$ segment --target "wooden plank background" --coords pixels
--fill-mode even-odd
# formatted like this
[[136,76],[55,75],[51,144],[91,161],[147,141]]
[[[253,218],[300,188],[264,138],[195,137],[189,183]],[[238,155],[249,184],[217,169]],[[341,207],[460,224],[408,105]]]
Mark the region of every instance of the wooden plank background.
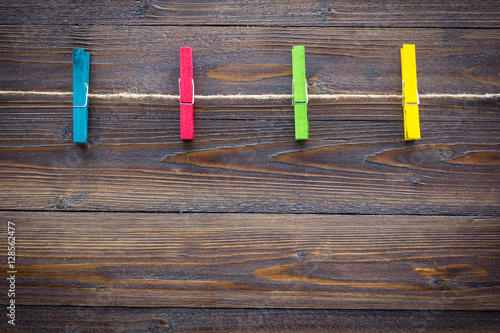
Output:
[[436,1],[420,0],[404,3],[394,0],[385,0],[378,4],[368,0],[343,0],[339,1],[317,0],[264,1],[256,0],[240,1],[236,0],[208,1],[204,0],[184,1],[152,0],[140,0],[136,1],[122,0],[78,3],[70,0],[60,0],[56,2],[47,2],[36,0],[24,0],[2,4],[2,23],[7,24],[52,25],[83,25],[87,24],[106,25],[192,25],[211,26],[215,25],[228,26],[308,26],[312,27],[325,26],[394,27],[437,27],[452,28],[463,27],[468,28],[499,27],[498,13],[500,9],[498,2],[493,0],[481,0],[473,2],[462,0],[452,1],[440,0]]
[[[0,329],[16,332],[77,331],[291,331],[496,331],[499,317],[500,110],[497,99],[472,100],[423,98],[425,94],[497,94],[500,90],[500,5],[495,1],[420,1],[404,4],[398,1],[371,2],[367,1],[117,1],[88,2],[23,0],[0,5],[0,90],[71,92],[72,84],[71,49],[84,48],[91,54],[90,93],[128,92],[178,94],[179,46],[193,47],[196,94],[291,94],[291,46],[305,44],[308,94],[356,93],[401,94],[400,46],[404,43],[416,43],[422,140],[404,142],[401,101],[397,99],[311,100],[309,104],[310,140],[295,143],[291,101],[209,100],[195,102],[195,141],[179,141],[178,102],[155,100],[90,100],[89,145],[75,145],[72,141],[72,97],[0,96],[0,241],[2,273],[7,271],[7,221],[16,222],[18,325],[14,328],[1,320]],[[6,291],[5,278],[0,285]]]
[[500,240],[496,233],[498,226],[496,218],[391,216],[218,214],[163,214],[4,212],[4,218],[15,223],[22,241],[17,249],[20,254],[18,265],[22,266],[23,288],[16,297],[19,302],[28,305],[75,305],[80,306],[107,305],[134,306],[146,296],[148,306],[182,306],[188,302],[195,306],[240,307],[255,305],[262,307],[358,308],[439,310],[444,309],[498,310],[498,282],[500,275],[497,258]]
[[[110,307],[35,307],[20,308],[20,316],[25,318],[22,332],[26,333],[46,331],[91,331],[135,332],[210,332],[223,330],[233,332],[288,332],[293,331],[310,332],[338,330],[356,332],[362,331],[377,332],[406,332],[410,331],[445,332],[495,331],[500,324],[498,316],[496,312],[450,311],[390,311],[336,310],[252,309],[182,308],[128,308],[124,317],[124,308]],[[77,322],[78,328],[74,328]]]
[[[399,100],[310,102],[311,138],[306,142],[293,142],[293,120],[289,101],[205,101],[196,104],[196,142],[186,143],[179,140],[178,103],[158,101],[91,101],[88,148],[72,144],[71,98],[27,98],[19,96],[3,102],[3,122],[8,128],[1,137],[2,167],[9,176],[0,178],[7,199],[0,202],[2,209],[155,211],[388,214],[434,214],[497,215],[499,193],[490,189],[498,184],[499,129],[497,104],[494,100],[478,101],[424,100],[421,107],[423,140],[405,143],[402,134],[402,114]],[[177,93],[178,49],[174,45],[193,45],[195,57],[196,92],[200,94],[277,93],[290,94],[290,50],[293,43],[306,42],[310,93],[401,93],[399,49],[402,40],[413,40],[423,50],[418,52],[420,93],[496,93],[500,80],[494,69],[498,64],[498,44],[491,44],[492,38],[499,38],[498,30],[454,30],[453,39],[436,30],[383,29],[365,34],[363,29],[341,29],[332,40],[329,29],[221,28],[207,28],[103,27],[9,27],[2,29],[3,49],[2,84],[13,89],[71,91],[71,48],[90,44],[92,92],[132,91],[173,94]],[[68,36],[84,34],[78,46],[72,38],[53,39],[53,35]],[[19,46],[22,34],[33,36],[35,41]],[[45,48],[52,40],[53,48]]]

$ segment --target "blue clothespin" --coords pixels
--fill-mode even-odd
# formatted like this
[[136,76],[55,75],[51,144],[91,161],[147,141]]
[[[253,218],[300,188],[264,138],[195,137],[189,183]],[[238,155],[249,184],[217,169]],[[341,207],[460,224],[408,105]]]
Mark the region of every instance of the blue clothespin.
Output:
[[73,52],[73,139],[75,143],[87,143],[88,115],[88,110],[89,78],[90,54],[82,49],[74,49]]

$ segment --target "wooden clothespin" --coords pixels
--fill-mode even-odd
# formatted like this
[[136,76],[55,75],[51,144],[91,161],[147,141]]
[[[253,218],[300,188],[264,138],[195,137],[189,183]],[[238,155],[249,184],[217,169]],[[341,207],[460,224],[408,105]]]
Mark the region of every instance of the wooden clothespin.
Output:
[[75,143],[87,143],[88,117],[88,112],[89,102],[88,98],[89,90],[89,78],[90,58],[90,54],[82,49],[74,49],[73,52],[73,139]]
[[193,64],[192,49],[189,47],[180,47],[180,77],[179,81],[180,101],[180,136],[182,140],[194,140],[194,122],[193,115],[194,93]]
[[404,118],[404,132],[405,140],[412,140],[420,138],[419,111],[418,109],[419,99],[417,87],[416,60],[415,49],[415,45],[411,44],[404,44],[401,50],[402,78],[402,83]]
[[293,81],[292,88],[294,112],[295,124],[295,136],[296,140],[308,140],[309,128],[307,114],[307,105],[308,101],[307,90],[306,72],[305,67],[305,46],[293,46],[292,53],[292,65]]

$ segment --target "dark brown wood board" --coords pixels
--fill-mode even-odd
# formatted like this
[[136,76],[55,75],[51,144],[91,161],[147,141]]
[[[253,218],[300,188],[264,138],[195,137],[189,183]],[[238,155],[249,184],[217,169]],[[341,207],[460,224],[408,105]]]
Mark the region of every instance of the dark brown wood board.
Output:
[[[292,100],[195,99],[195,141],[183,143],[179,138],[179,107],[177,99],[90,99],[89,144],[76,146],[72,141],[72,95],[61,97],[0,94],[0,305],[0,332],[494,332],[499,328],[500,238],[500,123],[498,98],[480,98],[500,91],[500,3],[496,1],[372,1],[360,0],[222,1],[116,0],[112,1],[24,0],[0,3],[0,90],[60,92],[72,93],[72,48],[83,48],[91,54],[90,91],[93,95],[120,92],[178,95],[179,46],[193,47],[196,95],[291,94],[291,50],[293,45],[305,45],[309,104],[310,140],[295,142]],[[403,141],[400,48],[405,43],[416,44],[422,139],[410,142]],[[16,327],[7,323],[7,221],[16,223]],[[313,94],[393,94],[393,98],[317,100]],[[456,97],[460,93],[477,94],[477,100]],[[447,94],[445,98],[428,98],[428,94]]]
[[[162,27],[140,26],[110,27],[106,26],[0,26],[0,62],[0,89],[72,92],[72,64],[71,52],[73,48],[84,48],[91,53],[90,92],[100,93],[119,92],[178,94],[179,64],[179,46],[192,46],[194,59],[195,94],[200,95],[223,94],[291,94],[291,50],[293,45],[302,44],[306,46],[306,71],[310,94],[350,93],[385,94],[401,94],[401,71],[400,48],[405,43],[416,43],[418,84],[420,94],[438,93],[451,94],[463,93],[478,94],[497,93],[500,80],[498,76],[500,29],[380,29],[336,28],[207,27]],[[251,117],[257,117],[251,103],[245,102]],[[457,109],[461,104],[461,100],[445,100]],[[218,108],[227,108],[227,102],[215,101]],[[359,119],[368,116],[355,113],[348,119]],[[429,100],[422,100],[423,104],[437,102]],[[391,100],[396,106],[401,100]],[[422,112],[422,117],[429,117],[426,112]]]
[[375,1],[363,0],[343,0],[339,1],[319,0],[305,0],[268,1],[252,0],[239,1],[233,0],[201,0],[189,1],[147,0],[120,0],[91,2],[64,0],[56,1],[21,0],[3,3],[0,12],[0,22],[4,24],[57,25],[91,24],[96,25],[167,25],[278,26],[321,26],[344,27],[348,26],[371,27],[432,27],[455,28],[459,27],[492,28],[500,28],[500,20],[497,15],[500,10],[499,2],[492,0],[458,1],[440,0],[436,1],[424,0],[405,2],[394,0]]
[[500,268],[498,257],[500,242],[498,218],[391,216],[378,216],[223,214],[152,214],[35,212],[1,212],[1,231],[6,234],[6,220],[15,223],[17,238],[17,278],[23,282],[15,300],[24,305],[42,305],[160,307],[173,306],[218,307],[375,309],[444,310],[500,310],[498,299]]
[[[178,122],[139,119],[126,121],[94,120],[90,122],[90,136],[98,138],[87,147],[76,146],[71,141],[70,121],[7,120],[10,131],[4,132],[1,151],[1,208],[10,209],[83,211],[222,212],[425,214],[498,215],[499,205],[498,146],[499,123],[451,123],[446,128],[431,122],[422,123],[425,138],[415,143],[403,143],[401,124],[378,122],[310,122],[314,129],[310,140],[304,143],[293,142],[293,124],[280,122],[211,121],[197,128],[197,142],[192,144],[178,143]],[[254,134],[260,131],[263,137],[255,139]],[[8,138],[7,133],[18,139]]]
[[406,311],[350,310],[260,309],[166,308],[84,307],[22,306],[19,310],[20,316],[26,318],[23,324],[11,329],[0,321],[0,328],[10,332],[35,333],[48,331],[107,332],[147,332],[160,333],[183,332],[331,332],[400,332],[417,331],[441,333],[446,332],[496,332],[500,323],[500,312],[486,311]]
[[[407,143],[403,141],[402,109],[398,100],[315,101],[310,103],[311,138],[299,144],[293,140],[293,112],[289,101],[204,101],[196,103],[195,142],[187,143],[179,140],[178,105],[175,101],[143,100],[91,100],[89,146],[83,147],[72,144],[71,105],[67,98],[15,96],[3,98],[0,146],[2,173],[0,184],[8,190],[1,193],[0,208],[11,209],[109,211],[326,213],[498,215],[499,193],[490,189],[499,185],[498,150],[498,106],[495,100],[471,101],[448,99],[422,99],[421,112],[423,140]],[[278,93],[290,94],[290,50],[294,40],[308,41],[309,93],[400,93],[399,47],[403,38],[419,41],[419,84],[422,93],[495,93],[499,82],[496,73],[498,44],[488,42],[499,39],[498,30],[456,30],[445,35],[438,29],[381,29],[365,34],[363,29],[336,29],[333,37],[329,29],[211,28],[100,27],[5,27],[1,33],[6,41],[0,48],[0,59],[3,63],[1,85],[2,89],[71,91],[69,50],[83,42],[92,54],[91,93],[123,91],[177,94],[178,50],[174,45],[192,44],[195,55],[196,91],[200,94]],[[28,45],[19,42],[26,33],[36,39]],[[68,37],[53,40],[54,34]],[[148,46],[143,42],[147,34]]]

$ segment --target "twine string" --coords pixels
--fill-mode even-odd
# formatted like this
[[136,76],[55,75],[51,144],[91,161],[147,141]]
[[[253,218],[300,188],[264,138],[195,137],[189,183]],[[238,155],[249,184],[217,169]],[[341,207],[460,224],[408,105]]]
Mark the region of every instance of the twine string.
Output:
[[[225,95],[218,94],[214,95],[196,95],[195,100],[288,100],[294,97],[290,94],[271,94],[249,95],[240,94],[232,95]],[[117,93],[89,93],[88,98],[113,100],[116,99],[150,99],[173,100],[179,100],[179,95],[131,93],[127,92],[121,92]],[[399,94],[356,94],[311,94],[308,96],[310,100],[337,100],[360,99],[401,99],[404,97]],[[461,93],[457,94],[420,94],[418,98],[425,99],[438,99],[442,98],[468,100],[480,99],[479,100],[500,98],[500,94],[472,94]],[[17,95],[28,96],[50,96],[59,97],[72,96],[73,92],[52,92],[30,91],[18,91],[6,90],[0,92],[0,96],[13,96]]]

